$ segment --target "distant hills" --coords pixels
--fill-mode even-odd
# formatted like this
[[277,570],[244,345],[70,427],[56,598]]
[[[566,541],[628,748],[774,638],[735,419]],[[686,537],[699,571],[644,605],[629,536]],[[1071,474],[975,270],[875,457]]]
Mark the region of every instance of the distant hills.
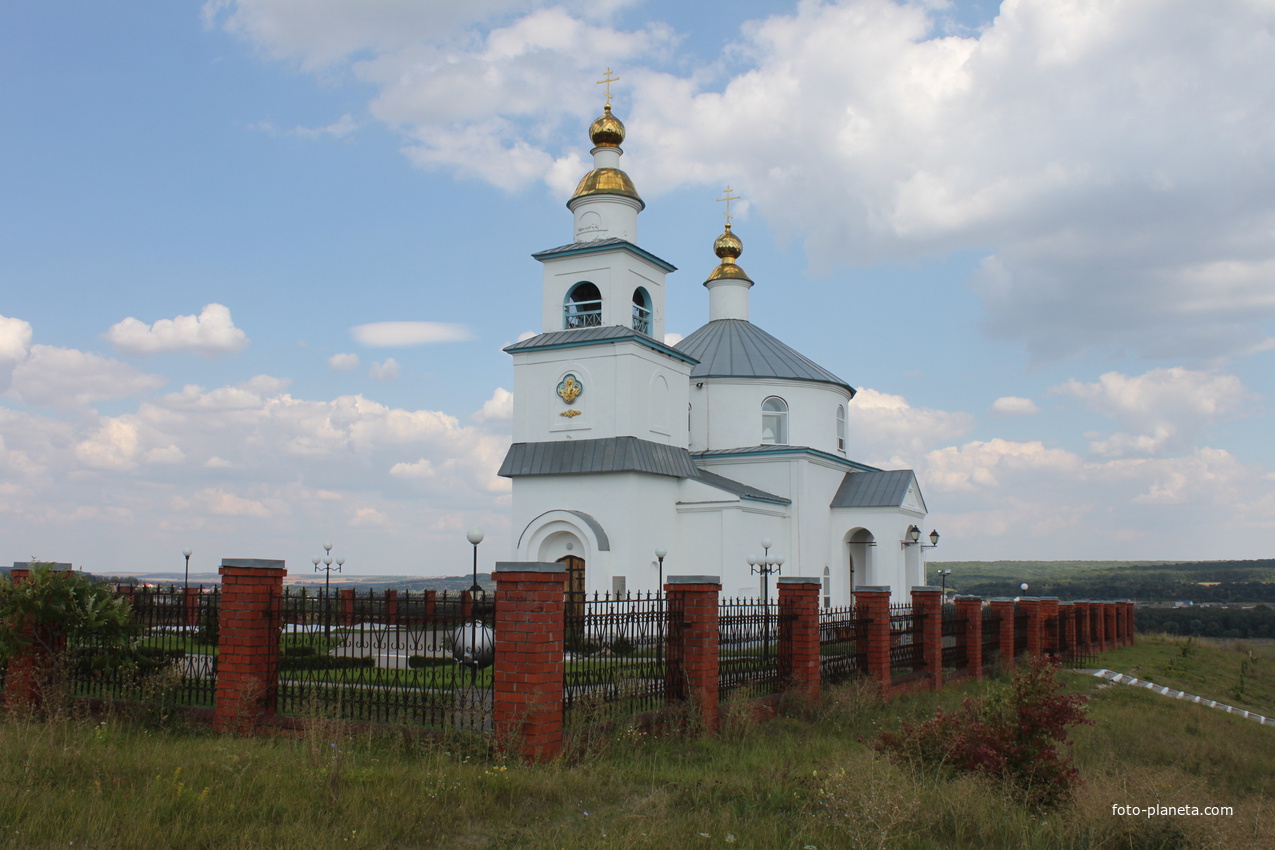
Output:
[[984,597],[1021,595],[1020,584],[1027,581],[1031,596],[1056,596],[1062,599],[1096,599],[1129,598],[1139,601],[1250,602],[1275,602],[1275,559],[1235,561],[962,561],[930,562],[928,566],[930,584],[939,585],[938,570],[951,569],[946,585],[951,590]]

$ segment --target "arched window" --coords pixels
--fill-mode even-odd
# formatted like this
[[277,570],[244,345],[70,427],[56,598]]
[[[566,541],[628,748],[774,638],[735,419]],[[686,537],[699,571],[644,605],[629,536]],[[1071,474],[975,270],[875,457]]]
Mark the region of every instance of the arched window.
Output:
[[825,567],[823,573],[822,584],[823,608],[831,608],[831,580],[830,567]]
[[640,287],[633,292],[632,321],[632,328],[642,333],[651,334],[652,325],[651,321],[652,315],[652,308],[650,296],[644,288]]
[[839,452],[845,452],[846,446],[846,418],[845,407],[842,405],[838,405],[836,416],[836,447]]
[[594,326],[602,325],[602,301],[600,292],[594,283],[582,281],[571,288],[564,301],[564,330]]
[[762,404],[762,444],[788,444],[788,406],[782,398],[776,397],[769,397]]

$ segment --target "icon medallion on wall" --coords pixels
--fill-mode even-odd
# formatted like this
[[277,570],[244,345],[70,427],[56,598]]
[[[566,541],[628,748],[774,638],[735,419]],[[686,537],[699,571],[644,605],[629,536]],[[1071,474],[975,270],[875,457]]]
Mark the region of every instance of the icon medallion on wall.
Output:
[[[572,405],[583,392],[584,388],[582,382],[573,374],[567,374],[557,386],[557,395],[568,405]],[[562,412],[558,415],[570,418],[581,415],[582,411],[573,408]]]

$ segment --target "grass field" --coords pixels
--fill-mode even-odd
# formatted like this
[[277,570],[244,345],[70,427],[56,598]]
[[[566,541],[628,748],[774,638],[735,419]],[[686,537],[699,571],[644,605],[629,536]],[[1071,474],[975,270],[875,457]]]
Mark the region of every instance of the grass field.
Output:
[[[1267,848],[1275,846],[1275,729],[1138,690],[1062,672],[1069,687],[1091,696],[1089,725],[1073,734],[1084,785],[1064,808],[1044,813],[1025,808],[990,781],[909,773],[879,758],[865,743],[882,730],[1004,686],[1003,680],[881,702],[861,687],[831,689],[819,705],[794,707],[793,716],[760,724],[738,705],[714,737],[659,737],[628,729],[573,746],[555,763],[530,767],[493,756],[481,738],[424,739],[412,734],[352,733],[322,718],[298,737],[233,738],[187,727],[157,728],[121,718],[57,718],[50,722],[6,718],[0,725],[0,847],[467,848],[887,848]],[[1217,699],[1247,655],[1232,647],[1197,645],[1181,686]],[[1149,639],[1100,659],[1113,670],[1133,664],[1155,680],[1182,655],[1178,641]],[[1230,806],[1234,813],[1217,817],[1112,815],[1112,805]]]

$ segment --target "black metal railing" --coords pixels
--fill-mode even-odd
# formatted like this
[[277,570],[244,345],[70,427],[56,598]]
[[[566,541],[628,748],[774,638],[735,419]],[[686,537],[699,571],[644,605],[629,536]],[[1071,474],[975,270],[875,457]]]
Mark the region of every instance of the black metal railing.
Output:
[[113,644],[85,643],[68,645],[69,673],[75,695],[103,699],[156,701],[167,705],[212,707],[215,703],[220,592],[217,586],[206,588],[202,586],[139,587],[130,591],[133,634]]
[[911,605],[890,605],[890,647],[891,669],[893,677],[905,677],[924,672],[923,642],[924,626],[924,615],[920,611],[914,612]]
[[847,681],[866,672],[866,637],[863,633],[863,623],[856,617],[856,608],[852,606],[820,609],[820,643],[821,679],[824,684],[834,684]]
[[983,608],[982,637],[982,662],[985,670],[989,670],[997,666],[1001,660],[1001,617],[998,611],[989,606]]
[[280,596],[277,710],[280,715],[324,717],[365,722],[419,725],[435,729],[450,728],[483,732],[491,730],[492,667],[462,664],[453,657],[452,648],[455,641],[484,645],[483,631],[494,625],[494,599],[481,593],[471,600],[468,594],[348,592],[326,596],[287,586]]
[[942,666],[946,669],[961,669],[968,665],[968,655],[965,640],[966,618],[958,610],[955,605],[947,604],[942,606],[941,621]]
[[573,616],[568,612],[563,700],[564,725],[607,721],[663,708],[666,701],[665,650],[667,622],[663,595],[649,594],[598,595],[582,600],[579,613]]
[[778,652],[779,620],[777,602],[764,602],[759,599],[723,599],[719,605],[719,699],[725,700],[728,694],[738,692],[738,696],[749,698],[773,694],[779,689]]

